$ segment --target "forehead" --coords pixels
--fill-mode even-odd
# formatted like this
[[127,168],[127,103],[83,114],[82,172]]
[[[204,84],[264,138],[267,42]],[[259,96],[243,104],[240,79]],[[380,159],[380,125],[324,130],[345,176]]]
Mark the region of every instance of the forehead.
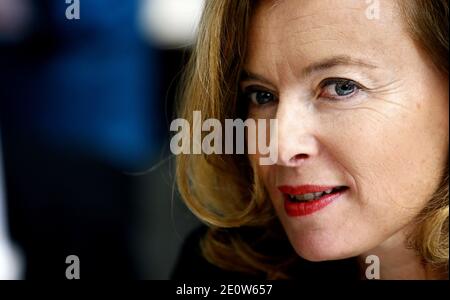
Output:
[[[252,65],[263,60],[269,64],[276,59],[278,62],[287,61],[291,64],[294,60],[298,65],[303,61],[308,62],[325,58],[336,55],[345,55],[361,59],[368,58],[382,60],[378,63],[390,64],[394,62],[397,55],[411,46],[408,42],[402,43],[407,35],[399,12],[395,5],[395,1],[389,0],[372,1],[368,3],[364,0],[286,0],[270,1],[264,0],[259,2],[252,16],[248,40],[249,44],[246,65]],[[379,10],[374,12],[373,8]]]

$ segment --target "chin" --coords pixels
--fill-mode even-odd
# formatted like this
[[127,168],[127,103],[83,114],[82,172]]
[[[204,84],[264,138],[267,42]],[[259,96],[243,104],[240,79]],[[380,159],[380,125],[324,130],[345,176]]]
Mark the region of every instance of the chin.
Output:
[[349,258],[358,255],[357,251],[353,248],[347,244],[337,240],[336,237],[330,239],[318,237],[317,233],[315,233],[314,236],[309,237],[293,238],[289,237],[292,245],[297,254],[308,261],[317,262],[333,260],[337,260]]
[[320,250],[312,249],[298,249],[296,248],[295,250],[298,255],[307,260],[313,262],[318,262],[336,260],[345,259],[353,256],[354,255],[346,254],[341,252],[335,251],[330,251],[326,249],[318,249]]

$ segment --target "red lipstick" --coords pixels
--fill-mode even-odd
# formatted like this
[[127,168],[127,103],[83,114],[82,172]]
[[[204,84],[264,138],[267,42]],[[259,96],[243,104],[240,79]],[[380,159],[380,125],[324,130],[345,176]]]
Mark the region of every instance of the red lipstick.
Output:
[[[312,185],[292,186],[284,185],[277,188],[283,193],[284,199],[284,207],[287,214],[292,217],[296,217],[309,215],[324,208],[328,205],[339,198],[349,188],[344,186],[324,186]],[[292,199],[291,196],[301,195],[313,193],[323,192],[332,189],[332,192],[328,194],[324,193],[318,198],[313,200],[305,201],[297,201]]]

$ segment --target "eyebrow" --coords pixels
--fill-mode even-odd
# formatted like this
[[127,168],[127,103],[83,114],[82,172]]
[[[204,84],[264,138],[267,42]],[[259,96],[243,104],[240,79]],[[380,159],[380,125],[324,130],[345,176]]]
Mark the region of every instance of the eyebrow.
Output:
[[[328,69],[338,66],[355,66],[367,68],[372,69],[377,68],[374,64],[368,63],[360,59],[353,58],[349,56],[343,55],[339,55],[341,56],[336,56],[311,64],[304,68],[301,72],[303,78],[307,77],[311,75],[316,72],[322,71]],[[241,81],[253,81],[251,80],[259,81],[266,84],[271,84],[269,80],[262,76],[248,71],[244,69],[242,74]]]

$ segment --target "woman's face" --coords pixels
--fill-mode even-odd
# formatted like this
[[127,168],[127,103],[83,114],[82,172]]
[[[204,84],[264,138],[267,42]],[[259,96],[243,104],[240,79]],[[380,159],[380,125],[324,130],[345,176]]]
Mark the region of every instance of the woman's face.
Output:
[[[313,261],[336,259],[359,255],[373,249],[406,227],[424,206],[439,184],[448,153],[448,79],[442,77],[433,68],[429,60],[408,35],[399,12],[391,0],[381,1],[377,12],[364,1],[354,0],[324,1],[284,0],[280,1],[261,1],[252,18],[245,67],[246,76],[241,80],[241,88],[246,96],[242,101],[249,101],[249,119],[278,119],[278,156],[276,165],[259,165],[259,154],[249,156],[257,168],[290,241],[299,255]],[[322,186],[317,191],[345,185],[343,191],[315,196],[320,199],[306,201],[308,197],[299,195],[315,191],[306,185]]]

